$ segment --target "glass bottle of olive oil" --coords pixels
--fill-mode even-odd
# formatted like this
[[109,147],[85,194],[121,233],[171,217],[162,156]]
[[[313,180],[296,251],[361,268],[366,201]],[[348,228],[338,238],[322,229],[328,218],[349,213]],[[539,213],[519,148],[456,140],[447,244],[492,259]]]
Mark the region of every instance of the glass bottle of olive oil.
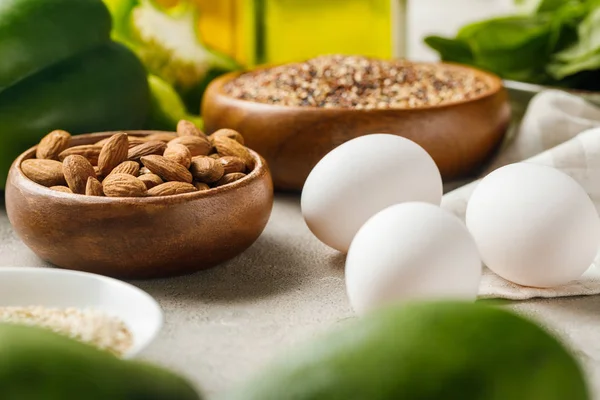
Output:
[[243,57],[253,64],[272,63],[280,63],[301,60],[323,54],[339,53],[344,54],[358,54],[384,58],[404,56],[406,0],[237,0],[243,9],[243,19],[239,21],[242,32],[252,37]]
[[228,54],[244,65],[249,66],[266,63],[280,63],[302,60],[319,55],[336,53],[347,54],[359,54],[383,58],[405,56],[406,0],[194,0],[199,9],[199,32],[203,40],[208,46]]

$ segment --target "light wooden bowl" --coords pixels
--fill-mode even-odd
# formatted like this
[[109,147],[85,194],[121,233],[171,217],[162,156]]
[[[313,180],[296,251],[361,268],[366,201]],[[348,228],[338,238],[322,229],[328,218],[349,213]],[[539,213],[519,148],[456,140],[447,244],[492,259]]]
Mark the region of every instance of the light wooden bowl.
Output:
[[243,133],[247,145],[261,154],[270,166],[276,189],[300,191],[311,170],[321,158],[334,148],[347,141],[360,136],[373,133],[391,133],[405,137],[421,145],[435,160],[445,180],[460,178],[474,173],[488,158],[502,140],[510,121],[510,109],[506,92],[499,77],[469,67],[447,64],[448,68],[468,69],[489,83],[492,90],[476,98],[464,102],[414,109],[361,110],[339,108],[291,107],[265,104],[232,98],[225,93],[224,85],[238,76],[239,72],[225,75],[212,82],[205,93],[202,109],[207,134],[224,127],[234,129]]
[[[270,216],[273,199],[273,187],[268,167],[262,158],[254,151],[255,169],[241,180],[205,191],[170,196],[138,198],[113,198],[78,195],[51,190],[32,181],[23,174],[20,167],[21,161],[35,156],[35,147],[28,150],[16,159],[10,170],[6,188],[6,207],[9,219],[18,235],[39,257],[60,267],[122,278],[149,278],[170,276],[193,272],[214,266],[240,254],[260,236]],[[90,144],[109,136],[115,132],[73,136],[71,145]],[[138,136],[153,133],[148,131],[134,132],[129,133]]]

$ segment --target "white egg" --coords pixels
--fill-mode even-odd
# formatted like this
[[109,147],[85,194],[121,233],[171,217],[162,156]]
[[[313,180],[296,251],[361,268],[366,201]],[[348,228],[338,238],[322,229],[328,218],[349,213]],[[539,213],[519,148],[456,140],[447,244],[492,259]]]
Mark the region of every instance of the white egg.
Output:
[[415,143],[403,137],[387,134],[373,134],[354,139],[339,146],[326,155],[312,170],[304,185],[301,198],[302,213],[309,228],[318,239],[329,246],[343,252],[347,252],[353,238],[361,226],[374,214],[394,204],[411,201],[420,201],[440,205],[443,190],[441,175],[434,161],[424,149]]
[[493,271],[505,279],[524,286],[541,287],[551,287],[565,284],[580,277],[585,270],[592,264],[600,244],[600,220],[593,203],[583,188],[573,179],[564,173],[551,167],[527,163],[518,163],[503,167],[486,176],[479,184],[472,195],[467,208],[466,223],[477,244],[484,263]]
[[367,221],[354,238],[347,256],[345,274],[347,293],[351,304],[355,311],[361,314],[384,305],[415,299],[451,299],[474,300],[477,296],[481,275],[482,265],[475,243],[465,226],[456,216],[436,206],[427,203],[409,202],[390,207],[380,212]]

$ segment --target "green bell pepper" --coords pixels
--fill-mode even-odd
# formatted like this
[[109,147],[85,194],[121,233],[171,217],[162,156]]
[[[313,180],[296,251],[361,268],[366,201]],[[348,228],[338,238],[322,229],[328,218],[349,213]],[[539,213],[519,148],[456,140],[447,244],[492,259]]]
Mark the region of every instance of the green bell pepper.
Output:
[[170,131],[175,130],[179,120],[184,119],[190,121],[195,124],[198,128],[203,129],[203,119],[199,116],[188,112],[185,105],[179,95],[171,85],[157,76],[150,74],[148,78],[151,94],[151,111],[145,126],[149,129],[164,130]]
[[0,5],[0,188],[4,187],[6,176],[11,163],[18,154],[36,143],[48,132],[55,129],[63,129],[73,133],[142,128],[150,108],[150,97],[145,68],[129,49],[110,40],[111,17],[102,0],[1,0]]
[[149,80],[152,97],[151,116],[147,124],[148,128],[174,130],[179,119],[187,119],[202,127],[202,121],[199,115],[201,98],[210,81],[222,74],[242,68],[232,58],[211,48],[201,40],[198,31],[200,12],[193,0],[181,0],[173,7],[163,7],[155,0],[104,0],[113,17],[112,39],[128,46],[143,62],[150,74]]

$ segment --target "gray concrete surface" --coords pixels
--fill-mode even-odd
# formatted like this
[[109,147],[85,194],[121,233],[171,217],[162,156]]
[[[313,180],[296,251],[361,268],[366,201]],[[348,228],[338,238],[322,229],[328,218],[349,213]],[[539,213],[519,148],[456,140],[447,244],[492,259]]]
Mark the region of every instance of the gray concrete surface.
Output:
[[[345,294],[343,280],[343,257],[321,244],[310,234],[301,217],[298,196],[277,196],[270,222],[262,236],[252,247],[239,257],[214,269],[179,278],[132,282],[156,297],[165,311],[166,323],[159,337],[143,354],[143,358],[177,370],[188,377],[207,393],[209,399],[214,398],[245,378],[283,349],[305,340],[352,316]],[[509,304],[508,306],[541,322],[563,338],[574,350],[585,366],[596,393],[600,393],[600,296],[589,297],[537,300]],[[46,266],[16,236],[10,226],[3,206],[0,202],[0,266]]]
[[[261,238],[241,256],[214,269],[183,277],[133,283],[151,294],[159,301],[165,312],[166,324],[158,339],[143,353],[142,357],[179,371],[201,387],[211,400],[245,378],[283,349],[305,340],[352,316],[344,291],[343,276],[344,258],[322,244],[310,234],[301,217],[298,198],[294,196],[277,196],[271,220]],[[600,400],[600,296],[518,302],[507,306],[541,322],[570,344],[585,366],[591,384]],[[419,59],[434,59],[435,55],[421,44],[421,35],[432,33],[450,34],[465,22],[510,9],[510,0],[410,0],[409,56]],[[0,201],[0,266],[46,266],[14,235]]]

